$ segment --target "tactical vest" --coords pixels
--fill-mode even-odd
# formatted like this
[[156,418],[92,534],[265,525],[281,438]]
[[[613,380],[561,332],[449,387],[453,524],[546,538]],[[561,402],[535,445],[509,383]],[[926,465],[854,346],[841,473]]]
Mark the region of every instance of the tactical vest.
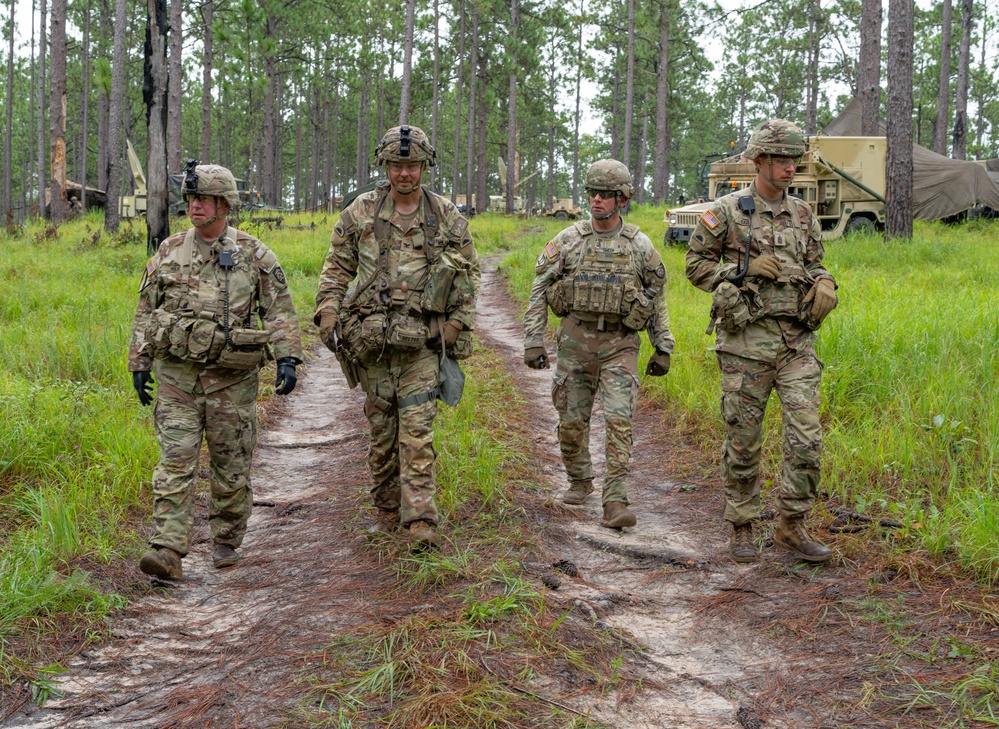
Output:
[[[200,276],[196,294],[192,296],[190,289],[195,233],[193,228],[188,230],[177,254],[179,266],[176,285],[164,289],[165,298],[161,306],[152,312],[146,332],[146,341],[154,358],[163,359],[170,357],[197,363],[242,370],[254,369],[263,363],[270,334],[255,327],[252,320],[256,295],[256,282],[253,262],[244,257],[245,266],[239,266],[237,245],[237,265],[221,272],[222,282],[217,282],[217,276]],[[235,244],[239,232],[227,227],[225,236]]]
[[[747,284],[755,293],[755,319],[765,316],[799,318],[803,297],[815,281],[803,265],[806,246],[810,233],[809,220],[801,220],[796,203],[788,199],[787,206],[793,226],[781,232],[773,231],[773,242],[766,240],[762,233],[762,225],[759,211],[755,209],[750,218],[751,233],[762,254],[775,256],[781,265],[781,272],[776,280],[766,280],[758,284]],[[752,196],[748,189],[741,197]]]
[[654,308],[650,297],[645,294],[634,257],[632,241],[640,230],[635,224],[625,223],[619,235],[614,237],[602,237],[596,234],[588,220],[574,224],[583,241],[582,249],[578,264],[572,272],[566,272],[556,285],[555,298],[564,300],[564,315],[571,314],[580,321],[597,323],[598,329],[608,324],[614,325],[624,323],[629,329],[640,330],[646,326]]
[[375,268],[368,280],[360,282],[343,301],[343,332],[347,345],[355,356],[361,359],[380,354],[386,347],[403,350],[421,349],[430,337],[439,335],[446,315],[464,303],[465,290],[471,286],[468,270],[470,264],[459,254],[446,250],[447,241],[441,233],[439,225],[441,214],[438,201],[426,187],[421,188],[426,213],[420,223],[426,267],[417,281],[401,280],[402,276],[393,276],[390,267],[389,254],[392,243],[391,224],[380,216],[390,191],[388,184],[380,184],[376,189],[379,195],[372,219],[372,234],[379,251]]

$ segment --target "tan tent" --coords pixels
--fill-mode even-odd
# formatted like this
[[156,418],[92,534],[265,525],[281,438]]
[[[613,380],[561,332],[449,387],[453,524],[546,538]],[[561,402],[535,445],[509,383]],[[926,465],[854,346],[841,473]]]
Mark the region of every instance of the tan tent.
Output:
[[[959,214],[979,205],[999,211],[999,159],[980,161],[957,160],[937,154],[919,145],[914,145],[913,156],[913,214],[916,219],[935,220]],[[834,136],[858,136],[860,132],[860,102],[855,98],[848,104],[837,118],[823,129],[823,134]],[[880,125],[883,133],[886,124],[882,119]]]

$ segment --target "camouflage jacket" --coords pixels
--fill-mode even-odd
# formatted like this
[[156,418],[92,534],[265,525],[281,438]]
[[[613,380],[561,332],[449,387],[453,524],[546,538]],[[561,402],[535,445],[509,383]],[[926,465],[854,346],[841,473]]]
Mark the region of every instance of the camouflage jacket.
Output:
[[[356,289],[380,285],[374,279],[383,274],[390,286],[409,292],[420,292],[427,286],[431,268],[426,249],[427,240],[425,223],[433,214],[423,193],[414,219],[405,220],[397,211],[385,184],[357,197],[342,213],[332,232],[330,245],[321,275],[316,301],[315,323],[319,323],[323,309],[331,309],[339,314],[346,298],[356,301],[364,292]],[[438,245],[443,244],[446,253],[456,254],[467,263],[471,289],[456,308],[448,312],[447,317],[461,322],[466,330],[474,329],[474,317],[480,277],[479,261],[468,227],[468,223],[449,200],[431,192],[437,203],[441,218],[438,222]],[[388,241],[378,241],[376,234],[375,214],[383,198],[379,216],[384,223]],[[382,274],[379,269],[380,258],[384,258],[388,270]]]
[[[195,236],[186,295],[182,281],[182,251],[187,231],[175,234],[163,241],[157,253],[148,261],[140,288],[140,293],[133,324],[129,356],[129,371],[151,370],[154,363],[146,338],[152,313],[159,308],[177,311],[190,311],[192,316],[209,317],[221,325],[224,317],[223,292],[227,284],[229,295],[229,327],[258,328],[260,322],[268,333],[275,357],[303,357],[298,320],[285,275],[274,253],[258,239],[229,226],[221,240],[210,244]],[[160,384],[171,384],[191,393],[199,380],[207,394],[254,375],[256,371],[236,371],[167,357],[155,361]],[[218,250],[236,249],[235,267],[227,272],[218,266]]]
[[650,341],[657,350],[670,353],[674,351],[675,341],[669,326],[669,317],[665,294],[666,273],[661,257],[649,238],[632,226],[635,233],[630,239],[623,236],[624,222],[612,231],[601,233],[594,232],[590,219],[576,223],[560,232],[555,238],[548,242],[536,261],[535,276],[524,321],[525,335],[525,349],[543,346],[548,319],[547,291],[563,278],[573,276],[580,266],[588,237],[595,235],[599,238],[612,239],[619,243],[626,241],[625,247],[629,250],[636,275],[642,286],[653,293],[653,313],[646,328]]
[[[753,197],[760,223],[760,230],[753,236],[751,217],[739,209],[739,198],[746,193],[740,190],[721,197],[702,216],[692,234],[686,259],[686,275],[689,281],[702,290],[712,292],[729,276],[739,272],[745,251],[745,243],[751,236],[750,260],[763,254],[776,256],[785,270],[804,270],[802,288],[820,278],[834,279],[821,264],[824,254],[820,225],[806,202],[786,194],[775,212],[759,194],[754,183],[748,188]],[[752,359],[770,360],[776,356],[783,341],[789,349],[798,350],[813,344],[816,335],[794,318],[763,316],[748,324],[740,332],[717,331],[716,349]],[[772,285],[768,280],[747,278],[741,284],[742,290],[757,293]]]

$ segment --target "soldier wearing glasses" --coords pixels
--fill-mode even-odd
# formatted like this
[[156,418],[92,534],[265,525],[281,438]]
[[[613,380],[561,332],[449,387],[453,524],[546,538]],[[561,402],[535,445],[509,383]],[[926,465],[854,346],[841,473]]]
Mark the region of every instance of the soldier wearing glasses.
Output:
[[593,490],[593,470],[589,447],[590,423],[595,396],[599,392],[605,418],[607,438],[602,500],[604,528],[634,527],[637,519],[629,507],[626,484],[632,445],[632,419],[636,406],[639,386],[638,363],[641,329],[646,331],[655,350],[644,371],[650,376],[667,375],[674,346],[664,292],[666,273],[662,259],[647,236],[636,225],[623,222],[621,212],[635,192],[628,168],[619,161],[609,159],[595,162],[584,177],[592,218],[572,224],[547,243],[536,262],[536,273],[525,318],[525,363],[534,370],[549,368],[544,339],[549,309],[562,320],[556,335],[557,361],[551,396],[559,415],[558,439],[569,482],[563,503],[580,506]]

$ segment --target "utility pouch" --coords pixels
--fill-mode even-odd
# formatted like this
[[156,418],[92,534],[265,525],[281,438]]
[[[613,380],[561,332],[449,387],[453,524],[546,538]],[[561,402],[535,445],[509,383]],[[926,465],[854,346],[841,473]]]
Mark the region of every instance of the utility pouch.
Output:
[[238,370],[253,370],[262,365],[267,355],[267,347],[270,337],[269,333],[263,330],[247,328],[230,329],[229,338],[234,346],[225,346],[214,365],[224,368]]
[[452,267],[439,263],[430,269],[427,282],[422,293],[420,303],[422,310],[426,312],[442,314],[447,313],[448,303],[452,287],[457,271]]
[[758,297],[764,315],[771,316],[780,316],[794,318],[799,318],[802,300],[803,296],[799,287],[791,283],[780,282],[773,285],[761,287]]
[[170,354],[171,344],[171,331],[180,318],[176,313],[157,308],[151,316],[145,332],[145,340],[150,355],[156,359],[164,359]]
[[546,301],[552,312],[557,318],[563,318],[571,312],[570,303],[573,299],[573,283],[571,279],[563,278],[556,282],[546,290]]
[[439,362],[439,384],[437,399],[452,407],[457,406],[461,399],[464,388],[465,378],[458,362],[442,353]]
[[627,328],[636,331],[640,331],[646,327],[654,311],[654,302],[646,297],[643,293],[639,293],[636,298],[632,301],[630,309],[627,314],[622,320],[622,324]]
[[218,327],[214,321],[205,319],[196,319],[191,327],[188,340],[188,353],[186,359],[195,362],[206,362],[212,359],[214,349],[214,355],[218,356],[221,348],[215,348],[216,334]]
[[726,332],[735,333],[741,331],[751,321],[751,316],[747,302],[741,290],[729,281],[723,281],[715,290],[712,297],[711,320],[719,328]]
[[386,337],[387,344],[397,350],[409,351],[423,348],[429,336],[429,330],[425,323],[419,319],[397,311],[390,319]]
[[350,314],[341,321],[340,334],[337,345],[347,350],[347,352],[355,357],[359,356],[363,349],[362,338],[362,327],[360,318],[355,314]]
[[366,359],[372,354],[380,353],[385,345],[386,315],[380,311],[369,315],[360,322],[360,336],[356,348],[351,344],[355,355],[360,359]]
[[461,360],[469,358],[473,351],[473,341],[471,331],[464,330],[459,333],[453,346],[447,350],[447,355],[456,360]]
[[812,315],[813,301],[803,302],[800,307],[797,317],[802,326],[809,330],[814,331],[820,328],[822,320]]

